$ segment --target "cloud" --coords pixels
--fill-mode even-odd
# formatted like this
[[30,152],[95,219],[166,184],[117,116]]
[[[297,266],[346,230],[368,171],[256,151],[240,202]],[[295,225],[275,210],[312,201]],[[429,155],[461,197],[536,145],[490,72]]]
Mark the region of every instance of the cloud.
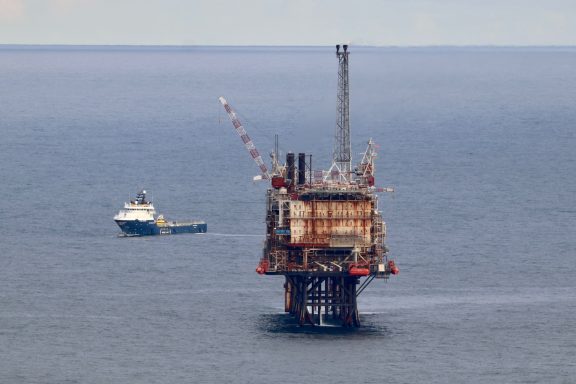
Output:
[[9,21],[14,21],[19,19],[23,16],[24,12],[24,0],[0,0],[0,20]]

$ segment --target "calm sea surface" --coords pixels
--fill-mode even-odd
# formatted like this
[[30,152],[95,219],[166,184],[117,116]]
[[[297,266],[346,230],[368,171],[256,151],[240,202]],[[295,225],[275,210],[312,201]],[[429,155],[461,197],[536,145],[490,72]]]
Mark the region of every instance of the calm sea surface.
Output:
[[[329,167],[335,122],[337,61],[332,48],[0,48],[0,383],[288,383],[575,383],[576,374],[576,49],[372,49],[352,47],[350,60],[352,144],[356,162],[369,137],[380,143],[376,184],[395,187],[395,194],[383,194],[379,202],[389,229],[387,244],[402,273],[397,277],[373,283],[358,299],[364,327],[359,330],[298,328],[283,312],[283,278],[258,276],[255,272],[263,241],[265,184],[251,183],[257,171],[217,100],[224,95],[236,110],[265,159],[278,132],[281,150],[312,153],[315,168]],[[173,219],[203,219],[208,222],[209,234],[121,239],[112,217],[138,188],[146,188],[160,212]]]

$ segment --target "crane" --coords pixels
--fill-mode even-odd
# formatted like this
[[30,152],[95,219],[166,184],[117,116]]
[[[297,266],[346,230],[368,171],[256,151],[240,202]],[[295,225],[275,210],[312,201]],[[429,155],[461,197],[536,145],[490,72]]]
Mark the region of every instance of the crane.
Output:
[[224,97],[219,97],[219,101],[224,107],[236,131],[241,138],[244,143],[247,150],[250,154],[253,159],[259,167],[261,171],[261,175],[255,177],[254,180],[263,179],[270,179],[270,174],[259,153],[254,144],[250,138],[242,125],[233,109],[229,105]]

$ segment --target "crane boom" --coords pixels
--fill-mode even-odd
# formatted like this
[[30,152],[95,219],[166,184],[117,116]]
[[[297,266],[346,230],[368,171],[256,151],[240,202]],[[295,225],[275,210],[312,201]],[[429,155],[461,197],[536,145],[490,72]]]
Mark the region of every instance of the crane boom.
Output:
[[254,144],[250,138],[233,110],[224,98],[225,97],[220,97],[219,100],[224,107],[236,131],[241,138],[247,150],[250,154],[253,159],[259,167],[261,171],[261,175],[263,179],[270,179],[270,175],[267,168]]

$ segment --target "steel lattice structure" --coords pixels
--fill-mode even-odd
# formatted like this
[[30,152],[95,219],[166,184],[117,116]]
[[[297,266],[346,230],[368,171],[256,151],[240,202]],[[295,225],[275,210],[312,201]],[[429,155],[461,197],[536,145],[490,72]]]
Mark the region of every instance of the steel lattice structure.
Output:
[[351,154],[350,135],[349,112],[349,67],[348,69],[349,54],[347,45],[343,45],[343,51],[340,51],[340,45],[336,45],[337,50],[336,55],[339,61],[338,78],[337,107],[337,117],[334,142],[332,171],[337,170],[339,178],[343,178],[349,181],[351,169]]

